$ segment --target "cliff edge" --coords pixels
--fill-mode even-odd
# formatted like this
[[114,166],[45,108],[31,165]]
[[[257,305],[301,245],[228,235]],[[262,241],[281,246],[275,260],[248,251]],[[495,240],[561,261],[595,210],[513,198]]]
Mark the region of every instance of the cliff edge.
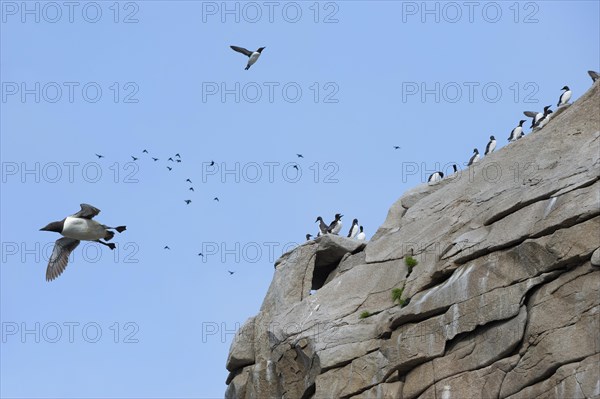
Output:
[[390,209],[386,220],[368,243],[330,235],[303,244],[279,258],[272,282],[258,314],[245,322],[233,341],[227,361],[227,398],[502,398],[521,399],[537,397],[600,398],[600,80],[572,105],[560,108],[544,128],[502,148],[471,167],[434,184],[422,184],[406,192]]

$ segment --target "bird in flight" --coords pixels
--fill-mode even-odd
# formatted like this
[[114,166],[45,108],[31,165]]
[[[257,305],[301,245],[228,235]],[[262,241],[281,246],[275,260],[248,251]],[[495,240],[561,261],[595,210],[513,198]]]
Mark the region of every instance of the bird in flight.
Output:
[[213,161],[212,160],[209,166],[214,166],[215,162]]
[[149,152],[145,149],[141,152],[146,153],[147,153]]
[[152,157],[152,158],[155,162],[159,160],[158,158]]
[[190,191],[194,192],[194,188],[192,187],[190,187],[189,190]]
[[169,156],[168,161],[170,161],[174,162],[173,158],[171,156],[170,158]]
[[95,154],[98,158],[99,159],[104,158],[104,156],[99,154]]
[[229,46],[235,51],[241,53],[249,57],[247,65],[245,69],[246,70],[247,70],[257,61],[260,56],[262,52],[266,47],[261,47],[259,48],[255,51],[251,51],[241,47],[235,46]]
[[167,168],[170,172],[172,169],[172,167],[167,166]]
[[304,158],[302,154],[296,154],[298,158]]
[[189,205],[192,201],[190,200],[184,200],[186,203],[187,204]]
[[400,146],[393,146],[395,150],[397,150],[401,148]]
[[178,153],[176,153],[175,156],[179,158],[181,158],[180,154]]
[[218,197],[214,197],[213,201],[214,200],[216,201],[219,202],[219,198]]
[[192,182],[189,178],[185,180],[187,181],[186,182],[192,183]]
[[100,213],[99,209],[87,204],[80,204],[80,211],[59,221],[52,222],[39,230],[42,231],[50,231],[60,233],[64,237],[57,240],[50,257],[46,272],[46,281],[51,281],[60,276],[67,266],[69,256],[82,240],[96,242],[109,247],[112,251],[117,246],[113,243],[108,243],[100,240],[110,241],[113,238],[115,233],[110,230],[115,230],[120,233],[126,230],[126,226],[110,227],[93,220],[93,217]]
[[166,250],[170,250],[170,247],[168,246],[164,246],[165,251]]
[[181,159],[177,159],[176,161],[177,163],[181,163],[182,162]]
[[232,271],[228,270],[228,272],[231,276],[232,275],[236,272],[234,271]]
[[134,160],[132,161],[136,161],[139,159],[133,156],[130,157]]
[[198,256],[204,257],[203,253],[198,253]]

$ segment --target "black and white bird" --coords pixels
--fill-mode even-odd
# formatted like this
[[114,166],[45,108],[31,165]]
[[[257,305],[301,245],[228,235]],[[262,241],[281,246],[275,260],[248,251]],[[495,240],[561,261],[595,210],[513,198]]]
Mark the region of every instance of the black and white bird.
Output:
[[560,95],[559,100],[557,104],[557,108],[558,107],[562,106],[568,103],[571,98],[572,94],[572,92],[567,85],[560,89],[565,91]]
[[597,72],[590,70],[588,73],[594,83],[595,82],[600,78],[600,74]]
[[241,47],[235,46],[229,46],[235,51],[241,53],[249,57],[249,59],[246,67],[245,70],[247,70],[257,61],[260,56],[262,52],[266,47],[261,47],[259,48],[255,51],[251,51]]
[[453,173],[457,173],[458,172],[458,168],[456,164],[454,164],[452,165],[453,169]]
[[335,215],[335,219],[332,221],[328,227],[327,231],[330,233],[337,235],[341,230],[343,224],[341,220],[341,218],[344,216],[338,213],[336,214]]
[[366,236],[363,230],[363,226],[360,226],[360,231],[356,237],[357,240],[361,241],[365,240]]
[[549,115],[553,112],[550,109],[551,105],[544,107],[544,111],[542,112],[525,111],[524,114],[526,116],[532,118],[532,123],[530,127],[532,128],[537,127],[541,127],[547,122],[550,117]]
[[513,142],[520,138],[524,135],[522,126],[523,124],[526,120],[520,120],[518,126],[516,127],[512,130],[508,139],[509,142]]
[[315,222],[319,222],[319,232],[317,236],[319,236],[324,235],[328,233],[328,227],[324,222],[323,218],[320,216],[318,216]]
[[430,175],[428,179],[428,183],[432,183],[437,182],[442,180],[444,176],[443,172],[437,171]]
[[40,229],[40,231],[50,231],[59,233],[64,236],[56,241],[47,267],[46,276],[46,281],[51,281],[58,277],[65,269],[68,263],[68,259],[71,252],[79,245],[80,241],[94,241],[109,247],[112,251],[116,247],[114,243],[107,243],[102,240],[108,241],[113,238],[114,234],[111,230],[115,230],[120,233],[126,230],[126,226],[110,227],[97,222],[92,218],[100,213],[100,210],[88,204],[80,204],[81,210],[74,214],[65,218],[60,221],[53,222]]
[[309,241],[311,240],[313,236],[310,234],[306,234],[306,240]]
[[494,136],[490,136],[490,140],[487,145],[484,154],[486,156],[492,153],[496,147],[496,140]]
[[477,148],[476,147],[473,151],[473,154],[468,163],[468,166],[470,166],[479,161],[479,152]]
[[351,226],[347,237],[351,238],[355,238],[359,231],[359,228],[358,219],[355,218],[353,221],[352,226]]

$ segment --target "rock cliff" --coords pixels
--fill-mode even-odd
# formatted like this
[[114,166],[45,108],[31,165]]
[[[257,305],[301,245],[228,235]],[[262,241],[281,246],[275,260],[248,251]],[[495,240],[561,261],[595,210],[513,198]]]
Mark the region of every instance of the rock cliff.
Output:
[[277,262],[274,277],[259,313],[246,322],[235,337],[226,365],[230,372],[226,398],[512,398],[600,398],[600,115],[600,81],[572,105],[560,108],[545,127],[485,157],[480,163],[434,184],[423,184],[405,193],[391,208],[384,223],[368,243],[335,236],[326,236],[310,241],[283,255]]

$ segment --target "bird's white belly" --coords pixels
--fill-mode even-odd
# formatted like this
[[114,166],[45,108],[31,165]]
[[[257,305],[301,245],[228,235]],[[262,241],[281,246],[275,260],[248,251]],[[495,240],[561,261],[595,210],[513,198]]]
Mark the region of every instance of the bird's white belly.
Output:
[[258,59],[260,55],[260,53],[254,52],[249,58],[248,65],[253,65]]
[[62,234],[63,236],[79,240],[97,240],[103,238],[106,234],[105,228],[100,224],[93,220],[87,219],[67,217],[65,221]]
[[332,230],[333,235],[334,234],[338,234],[339,232],[342,228],[342,222],[340,222],[342,221],[338,222]]

